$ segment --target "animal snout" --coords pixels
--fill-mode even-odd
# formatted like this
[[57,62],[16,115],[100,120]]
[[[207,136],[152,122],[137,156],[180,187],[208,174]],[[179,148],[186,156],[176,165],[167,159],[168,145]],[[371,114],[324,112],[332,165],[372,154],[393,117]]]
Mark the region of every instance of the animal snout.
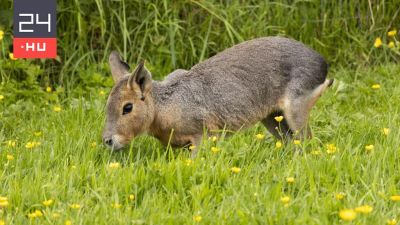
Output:
[[114,146],[113,145],[113,141],[111,137],[106,137],[108,138],[103,138],[103,140],[104,144],[105,144],[110,147]]

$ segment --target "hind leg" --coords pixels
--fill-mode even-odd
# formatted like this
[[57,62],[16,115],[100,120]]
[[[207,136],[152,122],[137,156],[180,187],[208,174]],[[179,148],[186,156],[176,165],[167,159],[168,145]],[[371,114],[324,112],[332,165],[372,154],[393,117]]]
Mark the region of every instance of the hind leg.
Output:
[[327,80],[325,82],[313,90],[306,93],[302,93],[301,95],[296,95],[294,94],[289,97],[285,99],[284,108],[284,115],[291,130],[295,132],[295,136],[298,135],[302,138],[312,138],[312,134],[310,129],[307,123],[309,115],[311,109],[315,104],[318,99],[326,88],[331,84],[331,81]]
[[277,138],[280,139],[284,138],[289,137],[292,135],[292,132],[289,127],[285,119],[280,122],[277,122],[275,119],[276,116],[281,116],[282,114],[282,112],[276,112],[269,114],[266,118],[262,120],[263,125],[266,127],[269,132]]

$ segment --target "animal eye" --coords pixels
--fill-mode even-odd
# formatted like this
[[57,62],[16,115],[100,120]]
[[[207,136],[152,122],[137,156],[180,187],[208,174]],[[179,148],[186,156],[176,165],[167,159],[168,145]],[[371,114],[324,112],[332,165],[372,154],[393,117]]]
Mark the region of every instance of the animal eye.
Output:
[[123,106],[123,111],[122,115],[124,115],[131,112],[133,107],[132,103],[128,103]]

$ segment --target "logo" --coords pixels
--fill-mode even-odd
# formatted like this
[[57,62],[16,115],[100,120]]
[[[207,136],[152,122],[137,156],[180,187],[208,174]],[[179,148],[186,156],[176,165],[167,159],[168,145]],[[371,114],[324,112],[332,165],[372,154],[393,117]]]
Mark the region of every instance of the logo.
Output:
[[56,23],[56,0],[14,0],[14,27],[13,52],[15,58],[56,58],[57,54]]

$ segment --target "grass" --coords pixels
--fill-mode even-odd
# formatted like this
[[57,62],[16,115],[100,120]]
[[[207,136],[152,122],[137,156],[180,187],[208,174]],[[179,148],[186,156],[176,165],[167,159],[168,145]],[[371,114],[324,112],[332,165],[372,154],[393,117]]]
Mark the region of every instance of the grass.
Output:
[[[163,148],[154,138],[144,136],[134,140],[129,148],[122,152],[112,153],[100,143],[104,114],[105,97],[94,92],[89,98],[67,98],[60,112],[53,112],[53,105],[38,106],[27,101],[21,101],[8,108],[1,105],[3,128],[0,132],[1,141],[0,162],[0,195],[8,198],[9,205],[0,211],[0,218],[11,224],[63,224],[68,220],[75,224],[266,224],[343,224],[337,213],[342,209],[356,207],[366,204],[374,208],[370,214],[359,214],[353,223],[362,224],[384,224],[389,219],[399,219],[400,203],[389,200],[390,195],[400,195],[400,176],[398,172],[400,137],[399,127],[400,95],[397,76],[400,72],[399,65],[389,64],[372,69],[344,70],[331,71],[330,76],[335,77],[336,82],[321,98],[311,114],[311,124],[315,138],[302,143],[302,150],[296,150],[291,142],[278,150],[271,135],[262,140],[255,139],[256,134],[267,132],[261,125],[236,133],[231,138],[221,138],[216,141],[206,140],[199,156],[191,162],[188,150]],[[35,210],[41,210],[44,216],[33,219],[26,217]],[[25,145],[31,141],[41,142],[40,146],[28,150]],[[326,153],[329,142],[337,147],[337,151],[331,154]],[[49,199],[55,200],[52,205],[45,207],[42,202]],[[290,196],[287,206],[280,201],[283,196]],[[335,199],[335,194],[344,192],[345,196],[342,200]],[[16,140],[16,147],[7,146],[8,140]],[[241,168],[240,173],[231,173],[232,166]],[[371,143],[375,149],[370,152],[364,148]],[[388,136],[381,133],[383,128],[390,128]],[[286,183],[286,177],[294,177],[294,183]],[[381,89],[371,89],[372,84],[381,84]],[[80,204],[79,210],[71,208],[72,204]],[[214,154],[210,149],[216,147],[221,150]],[[12,155],[14,160],[7,160],[7,155]],[[114,208],[116,203],[121,204],[120,208]],[[315,155],[315,150],[320,151],[320,155]],[[116,168],[112,168],[113,163],[118,163]]]
[[[390,38],[386,32],[393,29],[399,30],[400,6],[398,0],[338,1],[238,1],[189,0],[183,1],[156,0],[152,1],[126,0],[100,1],[58,0],[58,60],[10,60],[8,56],[12,49],[12,0],[0,0],[0,30],[4,31],[4,37],[0,42],[0,106],[0,198],[0,205],[9,204],[0,209],[0,224],[105,224],[346,224],[338,216],[340,210],[366,205],[373,207],[371,214],[359,214],[352,224],[385,224],[388,219],[400,220],[400,203],[390,200],[391,195],[400,195],[400,176],[398,172],[400,137],[400,89],[398,83],[400,47],[398,34]],[[164,148],[153,138],[146,136],[135,139],[125,151],[112,153],[100,143],[106,97],[112,85],[107,59],[111,50],[119,50],[131,66],[143,58],[156,79],[160,79],[175,68],[187,68],[238,42],[268,35],[281,35],[299,40],[321,53],[331,65],[329,76],[335,77],[335,83],[320,99],[311,114],[311,126],[314,132],[314,139],[301,143],[301,151],[290,142],[278,149],[274,138],[267,134],[262,141],[255,136],[267,130],[259,124],[250,129],[238,132],[231,137],[205,141],[199,156],[191,161],[189,150]],[[380,36],[384,45],[374,49],[374,42]],[[327,153],[329,143],[337,147],[336,151]],[[54,200],[49,206],[42,205],[44,200]],[[382,133],[383,127],[391,130],[387,136]],[[231,172],[232,167],[241,168],[239,173]],[[372,152],[365,149],[366,145],[374,145]],[[340,200],[334,196],[343,192],[344,198]],[[373,84],[381,84],[381,89],[372,89]],[[282,197],[289,197],[288,204],[282,203]],[[212,146],[220,149],[216,154],[211,151]],[[294,183],[288,183],[285,178],[294,178]],[[50,93],[45,91],[48,86],[53,88]],[[62,111],[54,112],[55,107],[60,107]],[[388,48],[391,40],[394,47]]]

